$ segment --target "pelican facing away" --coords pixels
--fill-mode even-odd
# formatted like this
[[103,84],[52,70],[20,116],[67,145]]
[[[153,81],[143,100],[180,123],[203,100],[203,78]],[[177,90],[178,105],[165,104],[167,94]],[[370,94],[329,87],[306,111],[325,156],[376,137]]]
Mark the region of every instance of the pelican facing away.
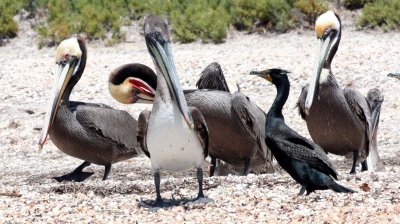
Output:
[[206,124],[202,115],[197,108],[188,106],[183,94],[175,68],[172,56],[170,38],[167,34],[168,30],[167,24],[161,19],[150,15],[145,17],[144,28],[146,43],[150,54],[156,67],[157,75],[157,88],[155,93],[154,104],[151,113],[147,111],[142,112],[139,117],[139,133],[141,133],[138,138],[141,144],[150,155],[152,167],[154,171],[154,178],[156,189],[156,205],[163,205],[163,201],[160,193],[160,170],[166,170],[174,172],[186,170],[196,166],[199,189],[197,198],[204,198],[202,187],[203,176],[201,166],[204,159],[208,153],[208,132]]
[[380,161],[376,145],[376,137],[378,126],[381,105],[383,101],[383,96],[378,89],[371,89],[367,98],[363,96],[355,89],[348,87],[341,89],[338,84],[331,70],[331,62],[338,48],[341,37],[341,22],[339,16],[331,10],[319,16],[316,22],[315,31],[317,36],[318,44],[317,56],[315,62],[313,76],[308,86],[304,87],[298,101],[298,105],[299,111],[302,117],[306,122],[309,132],[313,140],[327,152],[340,155],[345,155],[353,153],[353,162],[351,173],[355,173],[356,165],[358,161],[362,161],[362,171],[369,169],[377,171],[383,169],[383,165]]
[[337,173],[333,165],[324,151],[319,146],[303,137],[290,128],[285,124],[284,117],[282,113],[282,109],[289,95],[290,85],[287,75],[287,71],[280,69],[270,69],[262,71],[254,71],[250,74],[259,76],[267,80],[275,85],[277,90],[277,95],[272,105],[267,114],[267,119],[265,131],[265,141],[268,146],[274,155],[280,166],[289,173],[292,178],[302,186],[298,195],[302,195],[307,191],[307,195],[316,190],[320,190],[331,189],[336,192],[349,193],[353,193],[354,191],[335,182],[334,179],[337,179]]
[[69,101],[69,97],[72,90],[81,77],[85,68],[87,56],[87,51],[84,37],[78,36],[63,41],[57,48],[56,54],[57,76],[53,88],[53,95],[45,118],[43,130],[39,142],[40,147],[43,146],[49,134],[52,141],[62,152],[85,161],[73,171],[71,173],[55,178],[58,182],[65,181],[82,181],[94,174],[81,171],[92,163],[105,166],[105,170],[103,180],[107,180],[112,164],[135,156],[141,151],[136,139],[137,127],[137,121],[124,111],[113,109],[107,105]]
[[[229,89],[234,89],[235,86],[229,88],[219,64],[214,62],[207,66],[202,72],[201,77],[197,83],[198,89],[183,90],[187,102],[189,106],[193,106],[200,110],[206,121],[209,134],[209,148],[208,153],[211,158],[212,165],[210,171],[210,176],[214,175],[216,169],[218,174],[225,173],[222,169],[240,170],[240,174],[246,175],[250,169],[258,169],[264,166],[268,172],[273,172],[272,158],[272,154],[268,149],[263,139],[264,133],[265,114],[257,105],[240,92],[229,93]],[[136,102],[143,102],[149,100],[153,101],[157,84],[153,82],[154,72],[150,69],[141,69],[141,72],[128,72],[138,64],[127,64],[113,71],[109,78],[110,93],[116,100],[122,103],[129,103],[130,99],[141,99]],[[217,158],[229,164],[229,166],[218,161],[218,166],[215,170]],[[123,83],[128,83],[135,79],[136,85],[123,85]],[[139,130],[138,137],[142,138],[143,134]],[[143,88],[148,94],[139,94],[136,93],[143,92]],[[147,119],[144,115],[138,119]],[[148,155],[146,148],[142,150]],[[168,37],[168,32],[162,35]]]

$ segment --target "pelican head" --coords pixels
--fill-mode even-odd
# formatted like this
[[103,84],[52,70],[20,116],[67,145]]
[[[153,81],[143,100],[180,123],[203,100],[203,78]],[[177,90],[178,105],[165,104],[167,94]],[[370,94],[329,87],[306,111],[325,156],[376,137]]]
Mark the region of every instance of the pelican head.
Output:
[[176,70],[172,54],[170,39],[168,31],[168,27],[166,23],[161,18],[154,16],[150,15],[145,17],[144,29],[146,44],[149,52],[157,69],[158,75],[162,75],[166,82],[171,97],[172,103],[176,103],[184,119],[190,128],[194,129],[194,123],[182,90]]
[[331,62],[338,48],[339,43],[341,38],[341,24],[339,16],[333,11],[331,10],[321,15],[317,18],[315,26],[315,30],[317,38],[317,53],[315,62],[314,66],[313,75],[311,81],[309,85],[308,92],[306,99],[305,106],[306,113],[308,114],[318,90],[320,82],[326,80],[320,80],[321,73],[323,68],[330,70],[331,66]]
[[73,83],[75,84],[79,79],[83,72],[84,66],[85,61],[81,63],[82,59],[83,53],[87,54],[86,53],[85,45],[83,37],[77,36],[65,40],[60,43],[56,50],[55,63],[56,61],[56,75],[52,90],[53,94],[45,117],[44,124],[39,142],[39,145],[41,148],[46,141],[49,130],[53,122],[62,98],[68,85]]
[[119,102],[124,104],[143,103],[153,103],[154,98],[155,94],[155,90],[157,86],[157,77],[153,70],[145,65],[137,63],[132,63],[121,66],[113,70],[109,77],[109,84],[108,86],[111,96]]

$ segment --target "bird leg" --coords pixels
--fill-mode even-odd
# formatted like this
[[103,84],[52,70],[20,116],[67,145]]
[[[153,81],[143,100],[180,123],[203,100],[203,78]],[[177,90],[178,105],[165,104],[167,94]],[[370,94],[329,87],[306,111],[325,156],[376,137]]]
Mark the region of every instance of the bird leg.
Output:
[[211,160],[210,173],[209,172],[210,177],[214,176],[216,168],[216,159],[215,157],[211,157]]
[[368,171],[368,169],[367,160],[365,160],[360,164],[362,165],[361,169],[362,173],[364,171]]
[[111,168],[111,164],[107,164],[106,166],[105,164],[105,171],[103,177],[103,181],[108,179],[108,176]]
[[305,192],[306,191],[306,187],[304,186],[303,185],[300,189],[298,196],[302,196]]
[[154,179],[156,190],[156,206],[160,206],[163,205],[163,200],[161,196],[160,189],[160,175],[159,171],[156,171],[154,174]]
[[355,174],[356,172],[356,168],[357,162],[359,155],[358,150],[354,150],[356,151],[353,151],[353,163],[352,168],[350,172],[350,174]]
[[199,188],[199,190],[198,194],[197,199],[204,198],[203,189],[202,182],[203,184],[203,174],[202,169],[203,168],[199,167],[197,169],[197,176]]
[[250,159],[246,159],[244,165],[244,169],[243,176],[247,176],[249,172],[250,164]]
[[59,177],[54,177],[55,180],[59,182],[66,181],[70,181],[81,182],[85,180],[95,173],[91,172],[83,172],[82,170],[86,167],[90,165],[91,163],[87,161],[84,161],[83,163],[70,173],[64,175]]

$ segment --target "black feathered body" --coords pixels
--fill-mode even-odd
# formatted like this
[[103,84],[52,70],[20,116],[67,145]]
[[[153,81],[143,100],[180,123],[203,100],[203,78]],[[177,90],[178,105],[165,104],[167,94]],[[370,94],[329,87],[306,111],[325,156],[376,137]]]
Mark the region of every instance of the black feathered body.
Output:
[[353,192],[353,191],[336,183],[333,179],[337,179],[337,173],[333,165],[321,147],[301,136],[286,125],[282,113],[282,109],[289,95],[290,84],[285,70],[270,70],[277,74],[271,75],[273,84],[277,87],[277,96],[267,115],[265,127],[265,143],[271,151],[281,167],[297,182],[302,185],[300,192],[302,195],[306,190],[308,194],[316,190],[332,189],[337,192]]

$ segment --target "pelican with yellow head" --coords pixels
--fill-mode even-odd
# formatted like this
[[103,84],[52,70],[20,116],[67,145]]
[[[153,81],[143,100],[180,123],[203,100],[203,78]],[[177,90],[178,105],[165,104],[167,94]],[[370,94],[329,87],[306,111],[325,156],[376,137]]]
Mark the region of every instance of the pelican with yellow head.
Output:
[[43,147],[49,135],[54,144],[63,152],[73,157],[84,160],[84,162],[73,171],[65,175],[55,178],[58,182],[65,181],[83,181],[94,173],[83,172],[83,169],[93,163],[100,165],[105,166],[105,171],[102,180],[106,180],[109,174],[112,164],[127,159],[132,158],[140,153],[140,148],[137,144],[136,137],[136,133],[137,121],[124,111],[113,109],[105,104],[100,104],[70,101],[69,98],[73,88],[81,77],[85,68],[87,57],[87,52],[85,40],[82,36],[75,36],[61,42],[56,51],[55,64],[56,62],[56,75],[52,90],[52,94],[39,142],[39,146]]
[[355,174],[357,162],[361,162],[362,166],[361,170],[383,170],[383,165],[379,159],[376,144],[376,137],[379,121],[380,108],[384,98],[378,89],[371,89],[366,98],[357,90],[351,87],[341,88],[332,71],[331,64],[334,57],[338,49],[342,34],[342,24],[339,16],[334,10],[330,10],[319,16],[315,24],[315,32],[317,40],[317,50],[313,73],[309,84],[304,87],[298,100],[298,106],[300,114],[306,122],[309,132],[313,140],[327,152],[339,155],[353,154],[353,164],[350,172]]

